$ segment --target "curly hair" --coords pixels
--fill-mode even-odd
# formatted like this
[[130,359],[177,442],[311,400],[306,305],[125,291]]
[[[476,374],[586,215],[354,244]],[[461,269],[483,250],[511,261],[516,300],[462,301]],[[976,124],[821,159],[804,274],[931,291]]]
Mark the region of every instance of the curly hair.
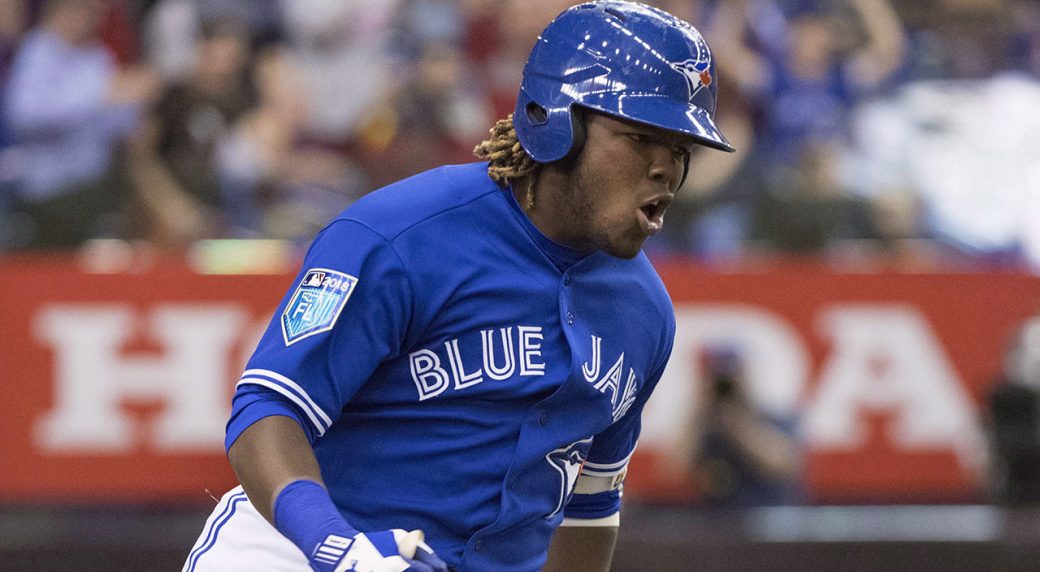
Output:
[[518,178],[533,173],[539,165],[523,148],[517,137],[512,119],[512,113],[504,119],[499,119],[490,130],[491,138],[482,142],[474,148],[473,152],[476,157],[489,161],[488,172],[489,176],[497,182],[504,182],[508,179]]

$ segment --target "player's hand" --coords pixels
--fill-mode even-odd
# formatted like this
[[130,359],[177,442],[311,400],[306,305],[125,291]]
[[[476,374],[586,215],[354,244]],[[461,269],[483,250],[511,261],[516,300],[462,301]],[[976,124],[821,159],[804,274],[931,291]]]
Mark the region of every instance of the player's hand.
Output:
[[346,552],[336,567],[334,572],[447,572],[447,566],[424,541],[424,534],[419,530],[408,532],[401,529],[356,534],[353,538],[343,539]]

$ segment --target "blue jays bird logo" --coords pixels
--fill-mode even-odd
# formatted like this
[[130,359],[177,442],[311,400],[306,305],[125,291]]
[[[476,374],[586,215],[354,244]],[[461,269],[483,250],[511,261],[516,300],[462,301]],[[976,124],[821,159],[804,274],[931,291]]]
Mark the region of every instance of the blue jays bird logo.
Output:
[[556,509],[547,516],[553,516],[560,512],[573,492],[588,450],[592,442],[592,438],[588,438],[554,450],[545,456],[546,461],[558,472],[561,478],[560,495]]
[[713,78],[711,74],[711,62],[710,55],[706,54],[697,59],[689,59],[682,62],[670,64],[673,69],[682,74],[686,81],[689,93],[689,99],[691,100],[704,88],[711,85]]

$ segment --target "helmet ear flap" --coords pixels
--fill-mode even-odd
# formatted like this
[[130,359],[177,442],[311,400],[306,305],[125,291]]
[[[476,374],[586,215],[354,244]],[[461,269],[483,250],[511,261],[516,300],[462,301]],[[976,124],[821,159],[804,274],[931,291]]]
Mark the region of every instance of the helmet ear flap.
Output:
[[576,105],[572,105],[570,114],[572,137],[572,141],[571,146],[563,160],[570,160],[576,158],[580,153],[586,141],[586,111]]
[[[554,155],[559,158],[542,160],[543,162],[570,161],[579,155],[585,143],[586,137],[586,131],[585,118],[587,110],[573,104],[565,110],[565,118],[556,117],[556,128],[547,125],[550,121],[550,116],[547,108],[530,98],[522,107],[523,118],[521,118],[523,129],[529,129],[535,127],[555,129],[557,133],[562,133],[560,120],[568,121],[570,125],[570,132],[565,135],[570,135],[570,145],[566,150],[560,149],[554,153],[546,152],[550,157]],[[514,113],[514,126],[517,122],[516,113]],[[533,150],[525,145],[529,153]],[[543,145],[540,150],[548,151]],[[518,137],[521,130],[518,126]],[[517,113],[521,108],[518,104]]]

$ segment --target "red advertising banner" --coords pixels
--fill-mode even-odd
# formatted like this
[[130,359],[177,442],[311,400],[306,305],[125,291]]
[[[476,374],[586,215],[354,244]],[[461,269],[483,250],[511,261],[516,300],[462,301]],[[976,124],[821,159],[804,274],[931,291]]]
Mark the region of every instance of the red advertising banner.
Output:
[[[722,344],[740,348],[750,395],[765,412],[795,420],[809,499],[821,502],[893,501],[926,502],[973,498],[987,462],[981,405],[997,373],[1012,330],[1040,309],[1040,278],[1015,274],[840,274],[810,265],[714,272],[683,263],[666,263],[659,267],[676,305],[678,334],[671,364],[644,416],[644,430],[625,492],[633,498],[688,499],[696,495],[687,452],[698,423],[698,389],[705,381],[699,358],[706,347]],[[71,257],[0,258],[0,314],[4,337],[0,349],[0,385],[4,400],[0,424],[0,502],[210,502],[207,490],[218,496],[235,483],[223,453],[223,432],[235,381],[291,275],[199,274],[180,258],[161,258],[115,273],[93,272]]]
[[706,347],[721,344],[739,348],[743,356],[747,390],[754,402],[773,417],[793,420],[804,463],[802,470],[807,499],[814,502],[939,502],[978,501],[985,484],[988,459],[985,400],[1001,369],[1012,333],[1028,318],[1040,314],[1040,279],[1034,276],[1004,273],[836,273],[817,266],[778,266],[722,272],[703,272],[682,264],[658,265],[676,305],[677,338],[669,368],[644,416],[644,432],[629,479],[630,489],[641,495],[675,499],[696,497],[696,486],[687,470],[691,460],[682,458],[698,422],[698,387],[706,383],[699,359]]
[[236,483],[223,452],[222,437],[235,381],[292,276],[286,275],[205,275],[194,272],[179,257],[146,261],[141,268],[113,274],[89,272],[74,258],[6,258],[0,262],[0,314],[4,333],[0,351],[0,381],[4,402],[0,428],[0,500],[22,502],[47,500],[90,501],[127,501],[158,500],[211,502],[207,490],[218,496]]

